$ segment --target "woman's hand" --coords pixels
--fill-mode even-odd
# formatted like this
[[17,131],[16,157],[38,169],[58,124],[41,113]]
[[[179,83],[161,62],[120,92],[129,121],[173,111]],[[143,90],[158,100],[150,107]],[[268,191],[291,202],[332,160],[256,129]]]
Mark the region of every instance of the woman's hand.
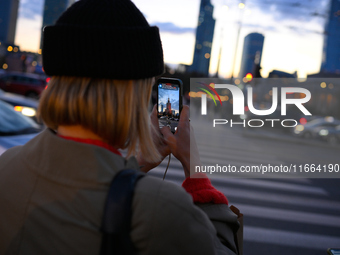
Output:
[[164,139],[161,133],[161,131],[159,127],[159,121],[158,121],[156,105],[155,105],[151,113],[150,117],[152,128],[151,126],[152,137],[155,144],[161,156],[161,160],[158,162],[151,163],[144,160],[143,155],[140,153],[138,154],[137,159],[138,162],[141,167],[140,170],[144,172],[147,172],[156,167],[164,160],[164,158],[170,154],[170,147],[166,144]]
[[193,140],[190,141],[190,132],[193,132],[193,128],[190,124],[189,115],[189,106],[183,106],[183,107],[177,129],[175,135],[170,131],[169,127],[163,127],[161,131],[163,135],[166,142],[170,148],[171,152],[182,164],[184,171],[186,177],[190,176],[190,161],[195,165],[201,165],[198,149],[194,136],[192,136]]

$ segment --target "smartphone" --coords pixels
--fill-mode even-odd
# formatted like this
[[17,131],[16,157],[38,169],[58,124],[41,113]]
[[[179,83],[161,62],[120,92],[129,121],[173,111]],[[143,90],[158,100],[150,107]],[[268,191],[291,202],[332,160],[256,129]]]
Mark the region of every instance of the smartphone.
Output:
[[328,254],[331,255],[340,255],[340,248],[334,249],[336,248],[329,248],[327,251]]
[[182,96],[183,84],[181,80],[172,78],[167,78],[161,77],[163,78],[158,79],[155,85],[157,88],[157,107],[159,123],[160,129],[164,126],[168,126],[173,134],[176,132],[180,116],[180,113],[182,109]]

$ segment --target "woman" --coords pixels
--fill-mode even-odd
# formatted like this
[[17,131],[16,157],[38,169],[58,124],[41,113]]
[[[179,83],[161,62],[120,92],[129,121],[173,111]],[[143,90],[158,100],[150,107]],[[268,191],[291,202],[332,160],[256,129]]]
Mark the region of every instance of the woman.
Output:
[[[58,20],[55,25],[44,28],[43,59],[45,72],[52,77],[48,87],[41,97],[39,112],[48,128],[25,145],[8,150],[0,158],[0,254],[98,254],[101,242],[100,226],[109,185],[116,173],[125,168],[140,169],[146,172],[160,163],[170,152],[181,161],[186,177],[182,187],[148,176],[139,181],[136,187],[132,206],[133,210],[131,236],[134,246],[140,254],[233,254],[238,252],[233,238],[238,226],[236,215],[231,212],[223,195],[212,187],[208,179],[190,179],[190,162],[189,158],[190,130],[188,106],[183,108],[177,134],[173,135],[168,128],[159,129],[155,107],[151,116],[151,129],[147,109],[154,77],[163,73],[163,55],[158,29],[149,25],[141,13],[130,0],[80,0],[70,7]],[[192,141],[192,161],[200,164],[197,148]],[[118,149],[127,149],[129,158],[124,159]]]

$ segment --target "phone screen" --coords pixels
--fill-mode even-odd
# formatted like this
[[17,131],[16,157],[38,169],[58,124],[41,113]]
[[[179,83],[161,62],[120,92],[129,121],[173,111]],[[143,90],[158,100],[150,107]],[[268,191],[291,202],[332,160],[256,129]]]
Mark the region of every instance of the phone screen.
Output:
[[160,79],[157,84],[158,100],[157,102],[159,123],[160,127],[167,126],[170,128],[171,132],[175,133],[176,132],[180,115],[180,111],[182,106],[181,93],[181,87],[180,80],[175,80],[173,81],[165,79]]

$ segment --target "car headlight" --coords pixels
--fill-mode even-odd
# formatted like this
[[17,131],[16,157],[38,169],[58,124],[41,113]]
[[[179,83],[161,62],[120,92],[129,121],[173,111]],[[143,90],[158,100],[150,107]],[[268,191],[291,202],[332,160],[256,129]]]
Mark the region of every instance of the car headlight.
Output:
[[30,117],[32,117],[36,115],[36,110],[34,108],[22,106],[15,106],[14,109],[15,111],[20,112],[24,115]]
[[319,135],[322,136],[327,136],[329,133],[329,131],[325,129],[321,129],[319,132]]

